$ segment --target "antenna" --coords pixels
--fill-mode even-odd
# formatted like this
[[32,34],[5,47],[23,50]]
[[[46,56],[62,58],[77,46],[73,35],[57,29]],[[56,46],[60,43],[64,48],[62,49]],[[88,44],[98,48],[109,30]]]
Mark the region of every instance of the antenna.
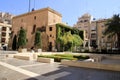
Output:
[[30,12],[30,4],[31,4],[30,0],[29,1],[29,7],[28,12]]
[[32,10],[33,12],[35,9],[35,0],[34,1],[34,2]]

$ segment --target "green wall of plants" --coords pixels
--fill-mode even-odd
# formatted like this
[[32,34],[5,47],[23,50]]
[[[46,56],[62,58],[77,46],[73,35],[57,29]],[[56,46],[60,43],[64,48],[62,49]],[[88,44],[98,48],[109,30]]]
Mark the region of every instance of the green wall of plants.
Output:
[[83,31],[81,31],[75,28],[73,28],[69,26],[59,23],[57,24],[56,25],[56,29],[57,27],[56,31],[57,29],[56,33],[57,31],[56,38],[57,36],[56,41],[56,46],[58,51],[72,51],[75,46],[79,46],[83,44],[84,34],[83,36]]

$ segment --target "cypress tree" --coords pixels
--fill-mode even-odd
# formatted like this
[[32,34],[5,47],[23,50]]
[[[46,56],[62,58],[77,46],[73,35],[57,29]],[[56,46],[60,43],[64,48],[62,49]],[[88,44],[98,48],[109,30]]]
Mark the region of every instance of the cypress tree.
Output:
[[12,48],[12,50],[16,50],[17,44],[17,36],[15,35],[13,39]]
[[23,48],[26,44],[27,42],[26,36],[26,32],[22,27],[19,32],[18,42],[18,46]]
[[41,35],[40,31],[37,31],[35,35],[35,37],[34,44],[36,48],[41,48]]

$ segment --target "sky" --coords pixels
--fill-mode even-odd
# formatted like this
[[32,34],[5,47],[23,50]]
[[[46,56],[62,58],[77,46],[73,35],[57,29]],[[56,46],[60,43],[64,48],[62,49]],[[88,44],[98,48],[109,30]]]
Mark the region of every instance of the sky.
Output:
[[[64,23],[68,23],[68,25],[73,26],[73,24],[74,24],[78,21],[78,17],[81,17],[83,14],[88,13],[92,15],[94,19],[95,18],[98,19],[105,18],[109,18],[113,16],[113,14],[120,14],[120,0],[31,0],[31,10],[34,6],[35,10],[43,8],[49,7],[57,11],[62,14],[62,20]],[[0,3],[0,12],[8,12],[12,14],[17,15],[22,14],[28,12],[29,8],[29,0],[1,0]]]

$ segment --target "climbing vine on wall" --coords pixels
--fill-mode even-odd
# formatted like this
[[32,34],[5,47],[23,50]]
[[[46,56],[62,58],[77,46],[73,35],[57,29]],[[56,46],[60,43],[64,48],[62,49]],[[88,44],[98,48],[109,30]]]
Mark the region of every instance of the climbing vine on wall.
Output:
[[70,27],[66,25],[62,24],[58,23],[60,24],[56,24],[57,32],[56,30],[57,34],[56,33],[57,38],[56,42],[57,46],[56,46],[58,51],[64,51],[73,50],[71,49],[75,46],[79,46],[82,45],[83,41],[83,31],[81,31],[77,29]]

